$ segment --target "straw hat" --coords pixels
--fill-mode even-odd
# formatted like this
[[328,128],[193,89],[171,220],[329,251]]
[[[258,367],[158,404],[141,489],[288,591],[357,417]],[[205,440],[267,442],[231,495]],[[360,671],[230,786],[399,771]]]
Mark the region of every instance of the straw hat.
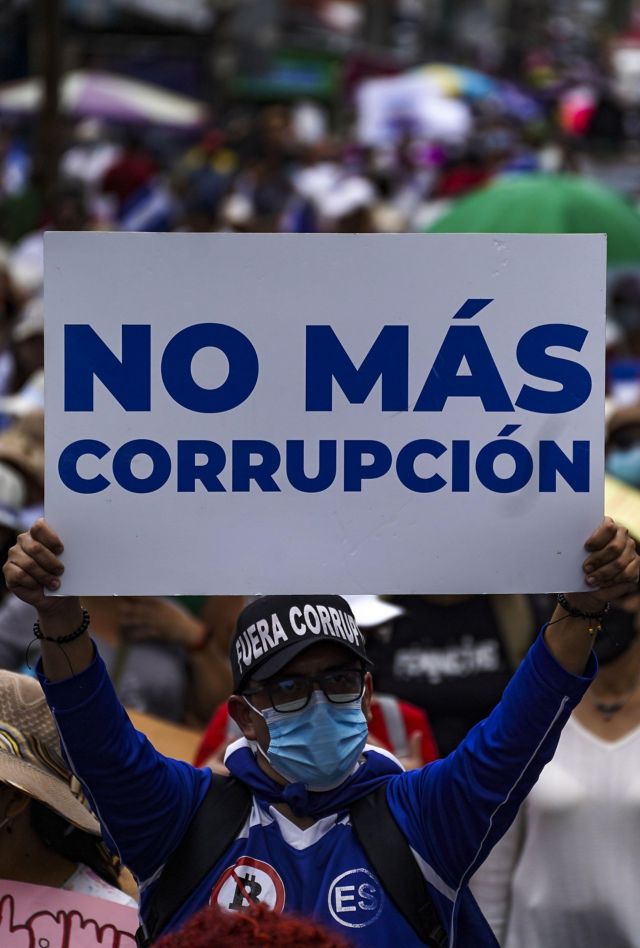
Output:
[[99,824],[90,811],[77,778],[70,772],[61,755],[58,733],[38,682],[32,678],[0,669],[0,782],[13,786],[46,805],[75,826],[94,835],[100,835]]

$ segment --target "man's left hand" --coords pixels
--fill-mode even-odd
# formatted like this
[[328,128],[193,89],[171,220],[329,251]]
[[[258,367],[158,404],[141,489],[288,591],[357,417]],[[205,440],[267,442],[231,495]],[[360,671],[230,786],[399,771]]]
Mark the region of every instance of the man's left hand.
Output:
[[585,548],[589,554],[583,564],[583,568],[587,584],[592,587],[592,591],[570,593],[571,604],[576,608],[586,612],[599,610],[608,602],[613,602],[635,591],[640,579],[640,557],[637,552],[635,542],[625,527],[606,517],[585,543]]

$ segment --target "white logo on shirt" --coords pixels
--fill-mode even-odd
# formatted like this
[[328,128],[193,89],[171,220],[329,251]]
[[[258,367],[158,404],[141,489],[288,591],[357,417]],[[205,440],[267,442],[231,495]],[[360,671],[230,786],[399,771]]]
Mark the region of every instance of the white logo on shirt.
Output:
[[459,643],[446,648],[431,648],[414,645],[408,648],[398,650],[394,656],[393,671],[397,678],[407,681],[425,678],[429,684],[436,685],[449,678],[463,678],[478,674],[496,672],[500,670],[501,658],[498,640],[487,640],[476,642],[470,637],[464,636]]
[[343,873],[334,879],[330,887],[328,897],[328,907],[333,918],[341,925],[352,928],[363,928],[377,920],[384,904],[384,896],[381,885],[374,875],[367,868],[356,868]]

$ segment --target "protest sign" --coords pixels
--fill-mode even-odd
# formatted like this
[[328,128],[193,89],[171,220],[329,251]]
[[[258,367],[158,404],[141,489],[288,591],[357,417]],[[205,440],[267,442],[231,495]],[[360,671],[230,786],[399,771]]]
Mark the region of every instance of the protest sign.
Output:
[[397,76],[369,79],[359,85],[356,94],[357,126],[356,130],[359,141],[369,146],[392,146],[409,133],[443,143],[460,145],[470,136],[473,124],[471,111],[467,103],[459,99],[444,96],[429,77],[417,71]]
[[603,410],[605,246],[604,236],[388,235],[161,235],[48,233],[45,243],[46,373],[46,515],[66,543],[63,595],[341,592],[451,593],[573,590],[582,587],[581,545],[601,518],[603,507]]
[[0,880],[0,945],[4,948],[91,948],[135,948],[135,933],[138,926],[138,916],[135,908],[103,899],[57,888]]

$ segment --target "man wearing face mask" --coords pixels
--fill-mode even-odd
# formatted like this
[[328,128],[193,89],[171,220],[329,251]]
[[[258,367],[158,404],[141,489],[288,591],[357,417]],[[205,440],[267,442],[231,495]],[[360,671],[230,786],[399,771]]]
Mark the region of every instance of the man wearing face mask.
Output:
[[608,473],[627,484],[640,490],[640,404],[633,404],[616,410],[608,420],[606,441],[605,466]]
[[228,706],[244,736],[228,749],[225,762],[233,777],[215,780],[210,771],[162,757],[128,722],[88,634],[89,618],[76,597],[50,598],[63,571],[61,541],[44,521],[39,520],[11,551],[4,577],[15,594],[37,608],[43,656],[40,679],[55,717],[70,766],[79,777],[100,820],[104,836],[136,876],[141,889],[142,944],[149,944],[160,932],[177,930],[192,913],[211,901],[237,912],[253,903],[312,916],[343,933],[354,945],[496,946],[496,940],[468,888],[468,880],[512,822],[521,803],[553,755],[561,730],[595,675],[592,639],[609,602],[628,593],[639,580],[640,560],[626,530],[607,518],[588,539],[583,567],[588,591],[562,597],[552,618],[507,687],[500,703],[447,758],[406,773],[390,753],[366,745],[372,681],[361,633],[346,601],[336,596],[269,596],[256,600],[240,616],[230,652],[235,686]]

